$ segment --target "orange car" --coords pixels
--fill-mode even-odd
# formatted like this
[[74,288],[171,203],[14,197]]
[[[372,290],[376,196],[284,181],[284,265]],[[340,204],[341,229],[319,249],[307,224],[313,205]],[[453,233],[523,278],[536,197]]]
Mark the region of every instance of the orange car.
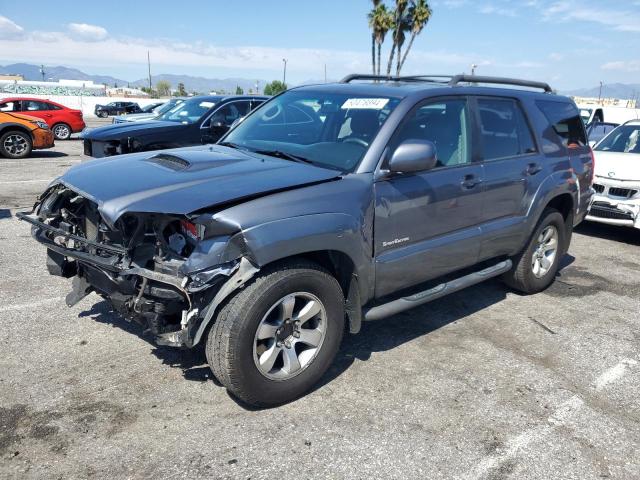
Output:
[[54,147],[54,135],[45,122],[37,118],[26,115],[16,113],[0,112],[0,155],[8,158],[17,159],[27,157],[33,149],[44,149]]

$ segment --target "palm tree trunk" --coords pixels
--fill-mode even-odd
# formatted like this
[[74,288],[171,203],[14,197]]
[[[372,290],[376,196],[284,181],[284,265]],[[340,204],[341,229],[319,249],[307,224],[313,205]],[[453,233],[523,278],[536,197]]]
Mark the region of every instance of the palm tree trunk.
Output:
[[395,44],[395,40],[392,45],[389,57],[387,68],[387,76],[391,76],[391,70],[393,63],[395,52],[396,45]]
[[376,73],[376,64],[375,51],[375,47],[376,43],[374,34],[372,34],[372,48],[371,52],[372,62],[372,74],[375,75]]
[[398,48],[397,62],[396,67],[396,76],[398,76],[400,74],[401,64],[402,50],[401,52],[402,47],[403,46],[399,44],[397,48]]
[[402,61],[400,62],[397,74],[399,75],[401,70],[403,67],[409,52],[411,48],[415,38],[417,35],[416,33],[412,33],[409,43],[402,58]]
[[381,54],[381,47],[382,43],[378,43],[377,49],[378,47],[377,54],[377,70],[376,74],[379,75],[380,75]]

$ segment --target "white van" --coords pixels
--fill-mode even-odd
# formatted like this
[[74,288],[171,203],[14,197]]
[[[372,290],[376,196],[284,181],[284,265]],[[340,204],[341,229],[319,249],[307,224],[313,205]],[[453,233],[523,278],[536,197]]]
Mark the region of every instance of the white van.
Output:
[[626,123],[627,121],[640,119],[640,109],[612,106],[603,106],[591,104],[577,104],[581,116],[586,126],[594,122],[603,123],[603,122],[621,124]]

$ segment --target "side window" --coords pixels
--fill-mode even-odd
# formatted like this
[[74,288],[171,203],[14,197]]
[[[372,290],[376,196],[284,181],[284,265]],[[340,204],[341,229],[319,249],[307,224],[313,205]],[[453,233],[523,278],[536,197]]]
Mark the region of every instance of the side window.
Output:
[[564,145],[570,148],[573,148],[587,145],[587,141],[585,129],[578,110],[573,104],[567,102],[547,101],[537,101],[536,103],[540,109],[552,126],[557,135],[562,139]]
[[513,99],[483,98],[478,98],[478,104],[484,160],[491,160],[522,155],[536,152],[535,142],[520,106]]
[[452,99],[422,105],[410,114],[396,133],[393,143],[395,147],[405,140],[414,139],[428,140],[434,143],[436,147],[437,161],[436,167],[453,166],[470,163],[471,157],[468,107],[465,99]]
[[219,108],[212,116],[210,120],[210,125],[220,124],[223,126],[229,127],[236,119],[243,115],[240,112],[243,108],[245,112],[248,106],[248,102],[233,102]]
[[43,102],[35,101],[23,101],[23,111],[43,111],[50,110],[49,105]]
[[19,111],[18,102],[10,101],[8,102],[0,103],[0,111],[3,112],[12,112]]
[[50,110],[62,110],[62,108],[60,106],[48,103],[46,104],[49,111]]

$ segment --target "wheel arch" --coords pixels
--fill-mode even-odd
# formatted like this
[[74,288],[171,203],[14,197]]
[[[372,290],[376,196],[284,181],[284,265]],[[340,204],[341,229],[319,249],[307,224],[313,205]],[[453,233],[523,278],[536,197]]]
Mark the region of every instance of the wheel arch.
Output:
[[32,131],[25,126],[19,123],[12,122],[0,124],[0,136],[4,135],[8,131],[18,130],[29,135],[30,138],[33,142],[34,138]]

